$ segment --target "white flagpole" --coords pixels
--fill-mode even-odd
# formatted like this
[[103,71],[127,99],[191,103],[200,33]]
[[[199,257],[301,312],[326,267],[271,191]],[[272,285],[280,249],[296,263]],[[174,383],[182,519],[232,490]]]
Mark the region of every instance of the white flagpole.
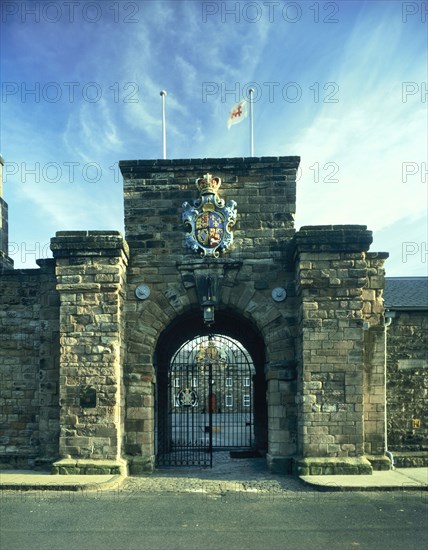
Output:
[[168,93],[164,90],[163,89],[160,93],[160,94],[162,98],[162,125],[163,145],[163,159],[166,159],[166,126],[165,105],[165,97]]
[[251,157],[254,157],[254,128],[253,107],[253,97],[254,89],[250,87],[249,91],[250,107],[250,143]]

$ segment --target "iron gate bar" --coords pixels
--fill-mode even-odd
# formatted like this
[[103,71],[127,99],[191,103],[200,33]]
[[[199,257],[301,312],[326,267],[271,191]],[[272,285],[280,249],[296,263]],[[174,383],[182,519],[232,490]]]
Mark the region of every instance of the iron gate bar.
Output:
[[213,365],[210,361],[209,366],[209,443],[210,463],[210,467],[212,467],[212,462],[213,442],[213,417],[212,394],[212,385],[213,387],[212,369]]
[[169,364],[167,373],[159,375],[158,400],[158,443],[157,466],[199,465],[204,466],[212,466],[212,454],[215,449],[251,449],[254,437],[253,406],[253,392],[255,368],[247,350],[237,341],[219,334],[214,334],[207,336],[198,336],[188,341],[177,350]]

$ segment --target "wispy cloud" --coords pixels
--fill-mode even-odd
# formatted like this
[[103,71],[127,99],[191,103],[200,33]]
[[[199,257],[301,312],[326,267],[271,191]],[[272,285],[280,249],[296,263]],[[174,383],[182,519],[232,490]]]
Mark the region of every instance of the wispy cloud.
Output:
[[85,103],[69,115],[63,135],[63,139],[66,146],[70,152],[85,162],[91,162],[103,156],[122,149],[123,143],[118,125],[113,120],[111,110],[105,100],[101,99],[98,103]]
[[[339,101],[333,104],[321,103],[319,112],[312,118],[300,121],[294,117],[290,122],[296,125],[304,121],[304,127],[295,134],[280,136],[279,123],[271,139],[265,134],[264,147],[279,154],[291,149],[302,156],[302,175],[298,185],[299,207],[297,217],[298,225],[313,223],[365,223],[377,231],[403,217],[403,211],[418,215],[425,212],[427,196],[422,174],[422,163],[426,155],[426,135],[427,121],[426,106],[416,100],[402,102],[402,75],[406,73],[402,63],[399,68],[393,61],[399,59],[405,64],[412,61],[404,58],[398,32],[390,41],[387,48],[382,47],[385,36],[389,36],[387,21],[357,28],[343,46],[343,53],[337,60]],[[412,161],[420,168],[417,176],[403,182],[403,163]],[[412,75],[419,74],[418,82],[423,80],[424,64],[418,61],[412,64]]]
[[[426,152],[426,105],[415,95],[402,102],[402,81],[426,82],[426,29],[415,20],[404,26],[397,3],[375,2],[340,2],[339,23],[331,25],[314,22],[314,11],[304,2],[302,18],[294,24],[286,22],[277,7],[275,20],[269,21],[267,3],[258,3],[264,14],[255,24],[229,16],[225,22],[219,14],[204,21],[202,15],[203,2],[138,2],[138,23],[128,23],[113,21],[113,10],[95,25],[84,21],[6,25],[2,45],[13,61],[4,63],[8,80],[19,83],[78,82],[75,102],[58,102],[22,100],[19,92],[2,106],[2,144],[5,160],[43,166],[56,162],[63,168],[68,161],[78,163],[72,184],[64,177],[56,184],[41,177],[39,183],[22,182],[19,173],[5,187],[10,206],[11,230],[16,234],[32,233],[45,242],[59,229],[122,228],[121,180],[116,163],[121,158],[159,158],[161,150],[161,89],[167,89],[168,157],[244,156],[249,154],[248,120],[226,131],[227,114],[232,104],[242,95],[244,84],[255,82],[263,92],[255,107],[256,155],[302,155],[302,170],[298,183],[297,225],[324,223],[363,223],[381,234],[380,247],[394,246],[400,226],[414,240],[422,241],[426,188],[422,173]],[[297,102],[287,101],[280,92],[289,81],[301,87],[302,96]],[[82,87],[95,81],[103,94],[95,103],[82,96]],[[100,180],[90,183],[83,173],[85,163],[100,166]],[[338,102],[328,103],[325,83],[336,83]],[[418,172],[403,182],[403,162],[413,162]],[[218,85],[218,92],[202,100],[204,82]],[[270,98],[267,83],[276,83],[275,96]],[[415,220],[413,231],[403,218],[403,214]],[[420,269],[409,263],[399,266],[400,270]],[[320,93],[316,101],[316,82]]]

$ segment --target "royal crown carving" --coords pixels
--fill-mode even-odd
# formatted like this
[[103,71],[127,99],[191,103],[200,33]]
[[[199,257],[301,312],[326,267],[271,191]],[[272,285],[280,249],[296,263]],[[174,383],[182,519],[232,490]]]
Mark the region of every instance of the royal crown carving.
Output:
[[201,197],[194,201],[193,207],[187,202],[183,203],[182,219],[187,231],[186,244],[191,250],[204,256],[218,257],[220,253],[225,251],[231,247],[233,240],[232,228],[235,224],[237,214],[236,203],[233,199],[226,202],[217,195],[221,185],[221,178],[212,176],[209,172],[195,181]]
[[196,185],[201,195],[210,194],[217,195],[219,189],[221,185],[221,178],[217,177],[213,177],[208,172],[206,175],[196,180]]

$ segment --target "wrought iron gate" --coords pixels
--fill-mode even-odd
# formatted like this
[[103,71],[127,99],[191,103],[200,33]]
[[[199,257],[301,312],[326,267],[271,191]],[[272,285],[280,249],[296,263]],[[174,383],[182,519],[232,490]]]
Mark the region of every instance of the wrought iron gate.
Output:
[[214,449],[250,449],[254,443],[253,392],[255,369],[249,354],[238,341],[217,334],[209,336],[199,336],[185,343],[174,355],[167,370],[158,373],[158,437],[157,466],[188,465],[212,466],[212,454]]

